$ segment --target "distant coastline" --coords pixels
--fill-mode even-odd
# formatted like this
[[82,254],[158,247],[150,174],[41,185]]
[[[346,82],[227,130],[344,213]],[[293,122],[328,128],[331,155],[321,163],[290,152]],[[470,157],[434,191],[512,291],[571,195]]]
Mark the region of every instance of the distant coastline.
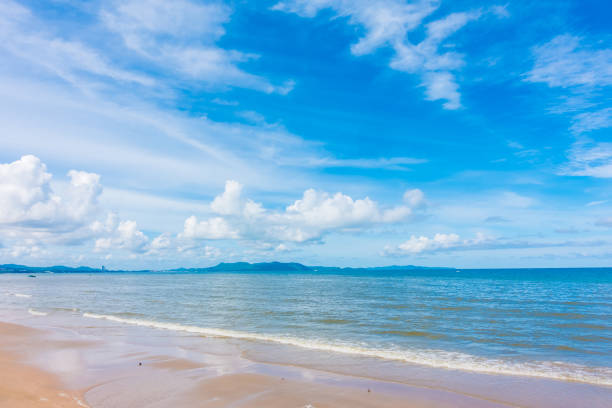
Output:
[[309,266],[294,262],[261,262],[257,263],[241,262],[223,262],[210,267],[182,267],[166,269],[148,269],[132,270],[97,268],[86,266],[72,267],[61,265],[39,267],[16,264],[0,264],[0,274],[15,273],[28,274],[81,273],[85,274],[104,273],[181,273],[189,274],[208,273],[289,273],[350,274],[375,273],[379,274],[416,273],[455,273],[473,271],[497,271],[502,272],[534,270],[532,271],[552,272],[562,270],[566,271],[577,270],[608,270],[612,267],[578,267],[556,268],[466,268],[444,267],[433,267],[413,265],[395,265],[376,267],[343,267],[321,266]]
[[198,268],[197,267],[187,268],[182,267],[170,269],[115,270],[85,266],[72,267],[60,265],[36,267],[17,264],[6,264],[0,265],[0,273],[22,273],[26,274],[37,273],[119,273],[123,272],[130,273],[166,272],[187,273],[232,272],[290,272],[297,273],[301,272],[308,273],[314,272],[319,273],[375,272],[392,271],[427,270],[438,270],[453,271],[457,268],[447,267],[432,267],[409,265],[395,265],[379,267],[364,267],[360,268],[348,267],[308,266],[299,263],[291,262],[287,263],[281,262],[262,262],[258,263],[238,262],[227,263],[223,262],[214,266]]

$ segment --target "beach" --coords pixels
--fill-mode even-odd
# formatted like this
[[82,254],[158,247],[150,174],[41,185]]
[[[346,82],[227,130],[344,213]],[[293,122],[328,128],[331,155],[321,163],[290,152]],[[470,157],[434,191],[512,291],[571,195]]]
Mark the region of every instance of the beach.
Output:
[[612,400],[612,380],[609,349],[610,271],[559,271],[552,273],[508,270],[379,274],[261,273],[158,273],[40,274],[34,279],[18,274],[0,274],[2,288],[0,314],[0,349],[3,367],[2,406],[169,407],[513,407],[536,408],[609,407]]
[[125,344],[118,348],[112,339],[94,341],[57,329],[35,329],[21,325],[3,322],[0,326],[0,373],[0,405],[10,407],[175,407],[364,407],[503,407],[509,405],[439,390],[422,389],[375,381],[320,373],[311,370],[282,367],[255,368],[231,353],[203,355],[196,359],[159,354],[166,346],[139,345],[140,352],[128,351],[131,347]]
[[39,331],[15,324],[0,323],[0,342],[2,346],[0,353],[0,406],[20,408],[49,406],[54,407],[74,407],[83,406],[82,399],[82,393],[74,390],[69,391],[57,376],[34,366],[25,363],[27,350],[36,349],[40,344]]

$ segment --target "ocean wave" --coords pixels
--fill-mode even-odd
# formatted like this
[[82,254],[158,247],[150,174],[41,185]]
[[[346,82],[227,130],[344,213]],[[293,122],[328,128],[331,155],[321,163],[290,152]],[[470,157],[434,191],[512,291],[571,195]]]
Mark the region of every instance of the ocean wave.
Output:
[[31,315],[38,316],[45,316],[49,313],[34,310],[32,309],[28,309],[28,311]]
[[33,295],[26,294],[16,293],[12,293],[13,296],[23,298],[31,298],[32,296]]
[[209,337],[231,338],[245,340],[268,342],[327,352],[355,355],[394,361],[398,361],[432,367],[490,374],[537,377],[558,380],[580,382],[599,385],[612,386],[612,369],[607,367],[590,367],[568,363],[552,361],[515,362],[507,360],[486,358],[463,353],[438,350],[431,350],[375,348],[339,342],[332,343],[313,339],[305,339],[287,336],[279,336],[231,330],[138,319],[123,318],[118,316],[89,313],[83,313],[83,317],[107,320],[124,324],[148,327],[173,331],[178,331],[198,334]]

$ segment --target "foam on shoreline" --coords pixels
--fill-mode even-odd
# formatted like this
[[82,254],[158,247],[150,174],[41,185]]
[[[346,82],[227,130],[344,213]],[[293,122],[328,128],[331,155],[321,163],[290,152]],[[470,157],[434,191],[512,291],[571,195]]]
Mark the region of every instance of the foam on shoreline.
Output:
[[340,342],[328,342],[315,339],[306,339],[288,336],[281,336],[205,327],[140,319],[127,318],[111,315],[87,313],[82,314],[87,318],[101,319],[128,325],[140,326],[173,331],[198,334],[209,337],[229,338],[253,341],[267,342],[326,352],[336,353],[404,362],[432,367],[490,374],[537,377],[558,380],[580,382],[597,385],[612,386],[612,369],[605,367],[590,367],[574,364],[550,361],[516,362],[506,360],[481,357],[464,353],[436,350],[400,349],[367,347]]

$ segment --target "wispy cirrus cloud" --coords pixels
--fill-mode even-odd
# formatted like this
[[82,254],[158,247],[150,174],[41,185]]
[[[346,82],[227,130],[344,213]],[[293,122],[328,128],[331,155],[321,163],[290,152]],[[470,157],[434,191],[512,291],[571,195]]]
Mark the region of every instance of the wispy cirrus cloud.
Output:
[[442,18],[431,21],[425,25],[426,36],[421,42],[413,43],[407,38],[407,34],[421,26],[424,20],[433,14],[440,6],[440,0],[422,0],[410,3],[402,0],[322,0],[314,2],[305,0],[283,0],[274,5],[273,9],[312,18],[322,9],[332,9],[339,17],[347,17],[349,24],[363,28],[364,33],[357,42],[351,45],[351,52],[357,56],[370,54],[383,47],[390,47],[395,53],[388,64],[392,69],[420,76],[426,99],[431,101],[442,100],[444,108],[452,110],[461,108],[461,98],[457,81],[454,72],[460,69],[465,63],[464,55],[452,50],[452,44],[443,44],[446,40],[471,21],[477,20],[485,14],[491,14],[501,18],[508,17],[508,12],[504,6],[493,6],[485,11],[477,9],[464,12],[451,13]]
[[612,50],[606,49],[589,48],[581,45],[581,38],[568,34],[562,34],[543,44],[535,46],[532,50],[535,58],[534,66],[525,76],[525,81],[546,83],[549,87],[559,87],[566,88],[582,86],[597,87],[612,85]]
[[11,0],[6,0],[0,6],[0,49],[43,69],[78,87],[91,88],[92,82],[97,83],[96,79],[104,79],[126,83],[134,83],[145,86],[153,86],[156,82],[151,76],[119,67],[101,52],[77,40],[59,36],[32,13],[31,10]]
[[612,177],[612,155],[609,143],[599,143],[588,138],[587,135],[595,131],[612,127],[612,108],[608,107],[609,100],[599,95],[599,90],[607,91],[612,84],[612,49],[603,47],[599,44],[589,44],[582,38],[568,34],[558,36],[543,44],[535,46],[532,50],[534,57],[534,67],[525,74],[525,81],[545,84],[552,88],[566,89],[571,95],[565,96],[560,106],[552,111],[559,114],[569,113],[571,117],[570,130],[577,139],[568,152],[569,163],[563,166],[559,173],[566,175],[606,178]]
[[[94,35],[83,35],[78,38],[61,32],[57,27],[36,15],[36,11],[10,0],[0,4],[0,49],[43,69],[84,90],[92,91],[104,86],[129,83],[150,88],[171,88],[178,83],[185,83],[217,89],[236,87],[251,89],[267,93],[288,94],[293,88],[294,82],[288,78],[281,84],[274,84],[265,77],[253,74],[239,66],[243,63],[259,58],[259,55],[219,47],[216,43],[225,33],[224,25],[229,22],[232,12],[231,7],[219,2],[198,3],[187,0],[168,2],[157,0],[110,1],[101,3],[98,15],[91,15],[91,19],[99,19],[102,24],[87,26],[84,31],[96,31]],[[102,34],[108,43],[103,44],[83,39],[93,38]]]
[[430,254],[442,252],[468,251],[481,250],[494,250],[540,248],[567,247],[593,247],[607,245],[606,241],[599,240],[577,241],[564,241],[556,242],[552,241],[532,240],[515,239],[494,237],[481,233],[476,234],[475,238],[461,238],[458,234],[450,233],[437,233],[431,237],[425,236],[412,236],[406,241],[394,246],[386,246],[382,254],[390,256],[400,256]]
[[220,2],[210,2],[204,3],[180,0],[170,2],[161,0],[131,0],[127,1],[116,1],[103,8],[100,14],[101,19],[108,29],[120,36],[127,47],[158,66],[161,70],[180,75],[186,79],[203,82],[211,86],[233,86],[253,89],[264,92],[286,94],[292,90],[293,83],[290,79],[281,85],[274,85],[266,78],[249,73],[239,67],[240,63],[259,58],[258,55],[220,48],[216,43],[225,33],[224,25],[229,22],[232,11],[230,7]]
[[612,178],[612,143],[597,143],[587,140],[580,140],[573,144],[568,153],[569,162],[560,169],[559,173],[564,175],[579,176],[584,176],[600,178]]

